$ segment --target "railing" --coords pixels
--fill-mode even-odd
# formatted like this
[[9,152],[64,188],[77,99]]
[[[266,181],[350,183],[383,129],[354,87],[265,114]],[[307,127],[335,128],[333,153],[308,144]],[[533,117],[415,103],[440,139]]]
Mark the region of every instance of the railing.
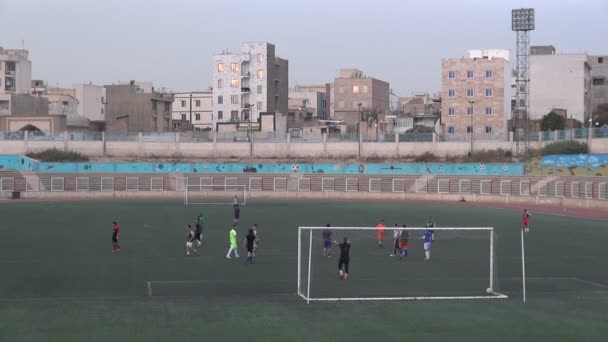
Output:
[[[213,185],[213,192],[232,189],[236,186],[242,187],[248,191],[287,192],[349,192],[462,195],[474,195],[585,199],[608,201],[608,178],[594,179],[580,177],[550,179],[539,177],[486,177],[482,176],[421,178],[417,176],[376,175],[372,177],[359,175],[306,175],[300,174],[296,177],[287,177],[283,175],[261,174],[251,175],[237,174],[206,176],[197,175],[179,176],[167,174],[144,175],[100,174],[93,176],[85,176],[73,174],[62,174],[58,175],[44,175],[0,177],[0,192],[145,192],[183,191],[186,185]],[[207,187],[201,187],[201,192]]]

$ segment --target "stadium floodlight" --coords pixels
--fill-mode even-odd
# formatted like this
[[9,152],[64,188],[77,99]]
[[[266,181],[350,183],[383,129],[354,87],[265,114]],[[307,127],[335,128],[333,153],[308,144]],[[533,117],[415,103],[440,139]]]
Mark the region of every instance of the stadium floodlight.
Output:
[[[509,297],[500,292],[497,275],[495,251],[495,233],[493,227],[442,227],[433,229],[442,242],[434,253],[431,261],[424,261],[420,235],[427,227],[385,228],[391,236],[394,229],[406,229],[409,233],[409,256],[404,267],[395,267],[395,259],[385,260],[388,250],[376,248],[375,233],[377,227],[298,227],[298,240],[297,294],[308,303],[316,301],[385,301],[408,300],[461,300],[504,299]],[[352,272],[348,286],[338,280],[336,264],[338,259],[322,258],[322,232],[326,229],[330,229],[338,242],[345,237],[352,243],[350,268]],[[314,280],[314,291],[310,288]]]
[[530,31],[535,29],[535,25],[534,10],[533,8],[523,8],[519,9],[512,9],[512,31]]

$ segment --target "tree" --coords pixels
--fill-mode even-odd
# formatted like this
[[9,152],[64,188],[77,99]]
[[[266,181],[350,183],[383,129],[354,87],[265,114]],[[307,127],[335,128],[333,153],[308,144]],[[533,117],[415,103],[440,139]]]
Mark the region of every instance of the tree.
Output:
[[608,103],[604,103],[597,106],[593,113],[593,118],[592,120],[593,126],[597,127],[601,127],[608,124]]
[[543,117],[541,121],[541,130],[543,131],[547,131],[552,130],[552,131],[565,129],[565,121],[566,121],[564,117],[552,111],[551,112],[544,116]]

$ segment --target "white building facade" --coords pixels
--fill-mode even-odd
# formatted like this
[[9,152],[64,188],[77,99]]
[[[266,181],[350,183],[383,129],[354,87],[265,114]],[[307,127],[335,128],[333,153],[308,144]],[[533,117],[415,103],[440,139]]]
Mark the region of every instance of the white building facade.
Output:
[[73,84],[73,88],[75,92],[75,96],[78,101],[78,108],[77,110],[78,114],[91,121],[97,122],[101,122],[105,121],[105,114],[106,94],[105,87],[99,85],[87,84]]
[[256,122],[261,112],[270,112],[287,113],[288,107],[288,61],[275,56],[275,46],[268,43],[242,43],[240,53],[235,54],[224,52],[213,57],[213,111],[212,122],[215,129],[217,123],[226,122]]
[[294,89],[289,89],[289,109],[307,108],[312,109],[313,117],[321,119],[326,118],[326,97],[325,92],[322,92],[317,89],[301,88],[297,85]]
[[554,109],[566,110],[567,117],[583,122],[588,118],[591,110],[590,95],[591,68],[588,62],[588,54],[549,54],[545,55],[530,55],[530,119],[539,120]]
[[196,131],[212,129],[213,127],[213,96],[212,92],[187,92],[183,93],[175,93],[172,108],[172,118],[174,121],[174,129],[179,129],[175,125],[181,122],[188,122],[192,129]]
[[29,94],[31,85],[31,73],[32,67],[31,62],[28,58],[28,50],[5,50],[0,46],[0,94]]

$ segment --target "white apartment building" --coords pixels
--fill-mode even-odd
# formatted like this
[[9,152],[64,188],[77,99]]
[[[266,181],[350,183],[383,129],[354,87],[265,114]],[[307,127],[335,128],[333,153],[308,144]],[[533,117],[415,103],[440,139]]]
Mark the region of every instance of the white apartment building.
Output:
[[272,112],[287,113],[288,107],[288,61],[275,56],[275,46],[268,43],[242,43],[240,53],[224,52],[213,57],[213,111],[212,122],[215,130],[219,122],[256,122],[261,112]]
[[175,93],[172,108],[172,115],[174,130],[181,130],[181,127],[177,127],[184,122],[188,122],[190,127],[194,130],[198,130],[213,129],[213,93],[209,91],[207,92],[195,92]]
[[539,120],[554,109],[566,110],[567,117],[583,122],[588,118],[591,110],[590,99],[591,67],[588,62],[588,54],[544,54],[544,55],[530,55],[530,119]]
[[31,78],[31,73],[32,67],[31,62],[28,58],[28,50],[6,50],[0,47],[0,94],[30,94]]
[[105,87],[99,85],[95,85],[88,83],[90,84],[73,84],[72,86],[75,92],[75,96],[78,101],[78,106],[77,110],[78,114],[91,121],[97,122],[101,122],[105,121],[106,92]]

